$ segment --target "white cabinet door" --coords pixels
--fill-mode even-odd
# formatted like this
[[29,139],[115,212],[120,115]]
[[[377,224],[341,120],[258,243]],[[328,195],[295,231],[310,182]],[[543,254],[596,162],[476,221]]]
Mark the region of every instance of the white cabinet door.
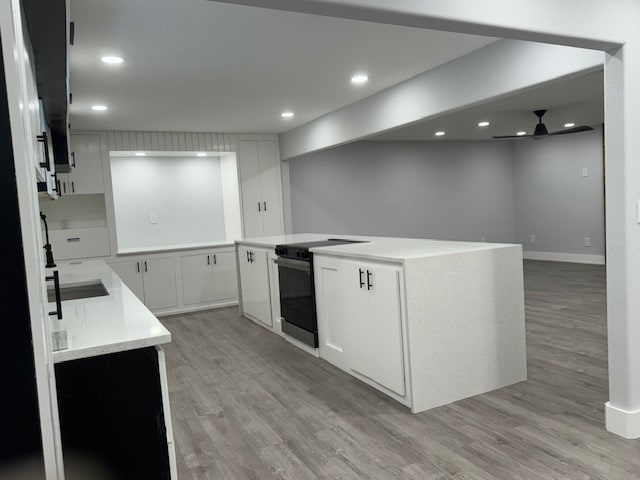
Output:
[[140,261],[132,261],[128,262],[121,262],[108,264],[111,268],[134,294],[144,303],[144,292],[143,281],[142,266]]
[[69,174],[63,173],[58,173],[56,178],[58,183],[58,195],[63,196],[71,194],[71,182]]
[[213,259],[213,255],[205,254],[191,255],[181,257],[184,303],[186,305],[191,305],[215,301],[214,288],[214,278],[212,265]]
[[405,396],[404,365],[401,302],[400,269],[396,267],[370,264],[361,265],[349,263],[343,278],[343,287],[346,295],[350,297],[347,303],[349,321],[347,329],[348,346],[347,355],[349,368],[397,394]]
[[[353,302],[353,295],[363,295],[359,292],[352,293],[354,285],[349,289],[345,288],[343,278],[346,274],[342,271],[346,262],[332,258],[318,257],[314,267],[315,277],[316,306],[318,318],[319,352],[320,357],[343,369],[347,369],[346,352],[346,328],[350,317],[346,314],[348,307],[347,302]],[[352,305],[352,308],[358,308],[358,305]],[[351,281],[357,281],[353,277]]]
[[245,238],[263,237],[262,210],[263,208],[261,194],[258,144],[258,140],[238,140],[238,155],[240,163],[240,167],[242,188],[243,210],[244,230]]
[[250,249],[246,247],[238,247],[238,258],[242,299],[242,309],[244,313],[253,316],[255,311],[253,270],[250,261]]
[[100,135],[94,134],[72,134],[70,142],[72,154],[71,158],[70,191],[71,194],[91,194],[104,193],[104,186],[101,157]]
[[251,267],[253,271],[254,299],[254,304],[253,315],[257,320],[270,327],[274,326],[271,312],[270,285],[269,276],[268,255],[268,251],[263,249],[252,249],[252,257]]
[[177,306],[176,280],[175,275],[175,262],[174,258],[156,258],[143,261],[144,293],[145,303],[149,309],[154,310]]
[[238,291],[237,274],[235,254],[232,252],[214,252],[211,256],[213,268],[213,300],[221,300],[234,299],[238,297]]
[[260,175],[260,185],[262,204],[262,213],[263,235],[268,236],[281,235],[283,232],[283,225],[280,184],[280,163],[277,140],[258,140],[258,152]]

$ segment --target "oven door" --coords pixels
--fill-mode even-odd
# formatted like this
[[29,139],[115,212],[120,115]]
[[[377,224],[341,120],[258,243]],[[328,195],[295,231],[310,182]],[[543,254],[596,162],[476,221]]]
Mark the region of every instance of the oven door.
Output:
[[317,324],[312,266],[311,262],[278,257],[276,261],[278,265],[280,293],[280,302],[283,332],[313,347],[317,347]]

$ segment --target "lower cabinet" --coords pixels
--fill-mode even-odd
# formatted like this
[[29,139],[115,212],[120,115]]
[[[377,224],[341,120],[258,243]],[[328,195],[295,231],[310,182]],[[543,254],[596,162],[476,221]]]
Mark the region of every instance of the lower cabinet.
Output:
[[183,288],[185,305],[193,305],[225,300],[231,300],[237,298],[237,278],[235,256],[233,252],[211,252],[204,254],[186,255],[181,257]]
[[406,395],[404,360],[403,316],[401,299],[402,293],[402,270],[399,266],[315,256],[316,290],[320,343],[320,356],[343,369],[352,371],[370,380],[379,386],[400,396]]
[[175,272],[175,260],[172,256],[166,258],[150,258],[146,260],[113,263],[109,265],[115,272],[133,292],[149,309],[155,310],[177,306],[177,298]]
[[240,271],[240,275],[242,306],[243,313],[269,327],[273,327],[273,320],[271,308],[271,303],[269,273],[269,251],[265,249],[243,246],[238,246],[238,263]]
[[164,367],[164,354],[153,347],[57,363],[55,369],[62,447],[67,478],[136,480],[141,479],[176,480],[175,455]]

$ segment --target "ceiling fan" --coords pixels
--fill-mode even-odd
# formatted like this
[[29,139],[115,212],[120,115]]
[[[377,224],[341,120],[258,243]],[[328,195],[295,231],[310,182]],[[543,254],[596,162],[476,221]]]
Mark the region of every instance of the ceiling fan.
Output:
[[562,135],[576,133],[593,130],[592,127],[583,125],[550,133],[542,120],[547,110],[537,110],[532,113],[538,118],[538,122],[532,135],[519,135],[497,136],[493,136],[494,139],[503,139],[526,138],[540,139],[546,136]]

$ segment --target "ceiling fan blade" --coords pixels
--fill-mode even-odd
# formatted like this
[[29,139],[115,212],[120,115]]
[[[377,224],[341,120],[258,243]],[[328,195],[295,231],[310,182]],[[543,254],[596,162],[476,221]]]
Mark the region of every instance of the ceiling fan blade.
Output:
[[510,135],[508,136],[494,136],[491,138],[496,139],[509,139],[528,138],[532,138],[535,136],[533,135]]
[[576,133],[588,131],[592,131],[593,129],[592,127],[588,126],[577,126],[579,127],[570,128],[565,130],[557,131],[549,134],[552,135],[560,135]]

